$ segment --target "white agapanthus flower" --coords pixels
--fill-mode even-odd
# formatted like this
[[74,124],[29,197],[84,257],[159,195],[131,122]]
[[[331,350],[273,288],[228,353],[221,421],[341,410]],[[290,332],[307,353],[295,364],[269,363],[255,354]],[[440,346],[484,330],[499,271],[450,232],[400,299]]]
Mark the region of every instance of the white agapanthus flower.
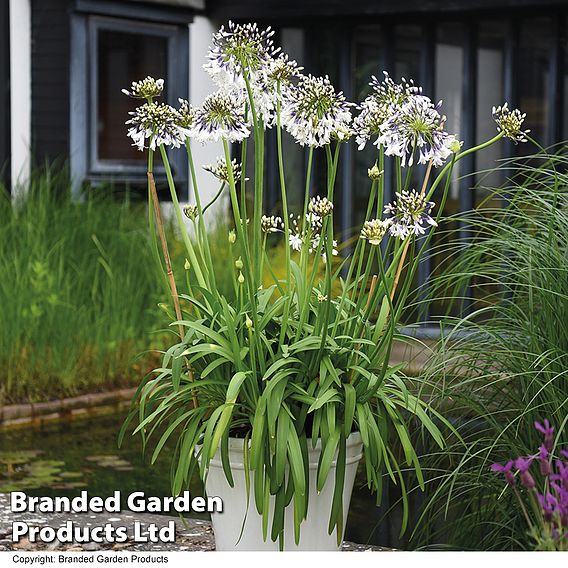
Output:
[[282,123],[288,132],[303,146],[319,147],[330,143],[332,137],[343,139],[349,131],[349,125],[351,118],[350,104],[345,99],[344,94],[335,91],[327,76],[320,78],[310,75],[301,77],[298,85],[287,90],[283,98]]
[[526,135],[530,133],[530,129],[522,130],[523,123],[526,117],[526,113],[521,113],[519,109],[510,110],[507,102],[502,105],[497,107],[493,107],[492,111],[492,115],[497,125],[497,130],[504,133],[504,136],[512,140],[516,143],[521,142],[527,142],[527,138]]
[[398,112],[411,95],[422,93],[420,88],[415,86],[412,80],[408,81],[402,78],[400,83],[395,83],[385,71],[384,78],[381,82],[373,75],[371,81],[372,93],[357,107],[360,113],[353,121],[353,125],[359,150],[362,150],[370,139],[381,134],[381,127],[385,121]]
[[289,240],[289,245],[293,250],[297,251],[301,251],[303,243],[303,241],[299,233],[290,233]]
[[146,103],[130,113],[131,117],[126,123],[129,127],[128,131],[128,135],[133,141],[135,146],[141,151],[145,148],[145,141],[149,139],[149,148],[155,151],[158,146],[163,145],[177,148],[184,144],[186,139],[190,134],[189,130],[181,125],[181,118],[179,112],[171,106],[164,103],[153,103]]
[[182,127],[187,129],[191,128],[194,124],[196,116],[196,108],[191,105],[187,100],[180,98],[178,100],[180,104],[178,111],[180,118],[179,123]]
[[225,139],[231,142],[239,142],[250,135],[250,129],[244,119],[244,103],[236,92],[220,90],[208,96],[201,107],[197,109],[193,126],[191,130],[191,135],[203,143],[214,142]]
[[237,84],[240,88],[244,88],[244,82],[243,71],[250,75],[260,71],[277,51],[273,45],[272,37],[275,33],[270,27],[261,31],[255,23],[239,24],[229,21],[227,28],[222,26],[218,32],[213,35],[212,44],[207,55],[207,62],[203,67],[217,85],[221,87],[233,86]]
[[122,93],[132,98],[147,99],[156,97],[162,94],[164,86],[164,79],[155,79],[148,75],[147,77],[139,81],[133,81],[129,90],[127,89],[122,89]]
[[262,215],[260,223],[262,232],[266,234],[271,233],[281,232],[283,229],[283,222],[280,216],[270,216]]
[[403,167],[412,165],[415,159],[415,153],[418,153],[418,163],[423,164],[427,163],[431,160],[434,166],[440,166],[452,154],[455,147],[456,137],[444,131],[443,126],[446,118],[438,112],[442,101],[435,106],[427,96],[417,94],[413,94],[401,105],[400,109],[384,122],[380,127],[381,133],[378,139],[378,143],[384,145],[386,155],[399,156]]
[[394,236],[403,239],[412,234],[419,235],[424,234],[428,225],[436,227],[438,223],[430,216],[435,203],[426,200],[425,196],[414,190],[409,191],[405,190],[395,193],[397,198],[394,203],[386,205],[384,209],[384,214],[388,216],[387,221],[390,233]]
[[[210,164],[202,166],[204,170],[210,173],[220,181],[229,183],[229,174],[226,161],[223,157],[218,157],[215,164]],[[239,181],[242,175],[241,166],[234,158],[231,162],[233,177],[235,182]]]
[[360,238],[365,239],[372,245],[376,246],[380,245],[391,224],[391,220],[372,219],[374,220],[366,221],[361,231]]

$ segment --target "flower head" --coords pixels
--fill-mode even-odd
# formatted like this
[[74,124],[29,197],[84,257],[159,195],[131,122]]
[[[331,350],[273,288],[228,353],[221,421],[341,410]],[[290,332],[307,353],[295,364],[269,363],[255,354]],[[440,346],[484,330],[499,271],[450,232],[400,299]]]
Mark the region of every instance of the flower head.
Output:
[[512,460],[507,462],[504,466],[500,464],[496,463],[492,464],[491,471],[495,472],[504,473],[506,481],[509,485],[514,486],[515,484],[515,478],[512,472],[513,467],[514,463]]
[[229,21],[227,28],[222,26],[218,32],[213,35],[212,45],[209,49],[207,57],[208,61],[203,67],[219,86],[235,83],[244,84],[243,72],[252,73],[258,72],[275,52],[272,39],[274,32],[270,27],[261,31],[255,23],[237,24]]
[[303,243],[303,242],[302,238],[300,234],[295,232],[296,233],[290,233],[289,240],[289,245],[292,249],[293,250],[297,251],[301,251]]
[[122,89],[122,93],[133,98],[147,99],[159,96],[162,94],[164,86],[164,79],[155,79],[149,76],[144,79],[132,82],[130,90]]
[[183,211],[187,218],[188,218],[193,221],[197,218],[199,212],[198,209],[197,205],[189,204],[188,204],[184,206]]
[[[216,164],[203,165],[203,169],[215,176],[220,181],[229,183],[229,175],[226,160],[223,158],[217,158]],[[240,180],[242,175],[241,166],[234,158],[231,162],[231,167],[235,183]]]
[[536,486],[534,479],[531,474],[529,470],[532,462],[532,458],[519,457],[515,460],[514,464],[518,471],[519,471],[521,482],[526,489],[532,489]]
[[263,215],[261,218],[261,230],[266,234],[271,233],[278,232],[282,230],[283,224],[281,217],[271,216],[267,216]]
[[363,149],[372,136],[381,134],[381,127],[385,121],[398,112],[411,95],[420,93],[421,89],[413,84],[412,80],[408,82],[402,78],[400,83],[395,83],[385,71],[382,83],[373,75],[370,85],[374,91],[357,107],[360,113],[354,120],[354,128],[356,135],[356,141],[360,150]]
[[180,124],[180,115],[174,108],[164,103],[152,103],[146,103],[130,113],[131,117],[125,124],[129,125],[128,135],[141,152],[144,148],[146,139],[150,140],[149,146],[153,151],[158,146],[163,145],[175,147],[180,147],[185,141],[190,131],[184,128]]
[[550,457],[549,451],[547,449],[543,444],[539,448],[539,452],[537,456],[539,461],[540,471],[543,476],[549,476],[551,472]]
[[384,122],[380,127],[381,133],[377,142],[385,146],[385,154],[399,156],[402,160],[402,166],[413,164],[415,151],[419,153],[418,163],[425,164],[432,160],[433,166],[439,166],[453,153],[451,148],[455,148],[455,136],[451,135],[444,131],[443,126],[446,118],[438,112],[442,102],[435,106],[428,97],[414,93],[401,105],[400,109]]
[[327,76],[320,78],[309,75],[301,77],[297,86],[289,88],[283,97],[282,122],[284,126],[293,137],[303,146],[323,146],[330,143],[332,136],[343,140],[350,131],[348,127],[351,120],[350,104],[345,99],[344,94],[335,91]]
[[270,57],[262,72],[266,78],[267,83],[274,88],[279,84],[282,86],[288,85],[294,77],[299,77],[303,68],[298,66],[297,62],[294,60],[290,60],[287,54],[280,53],[277,57]]
[[505,137],[509,138],[515,142],[515,143],[527,141],[526,135],[531,132],[528,130],[522,130],[522,126],[527,113],[521,113],[517,108],[511,111],[508,107],[508,103],[504,103],[503,105],[497,107],[493,107],[492,111],[492,115],[497,124],[497,130],[504,133]]
[[244,104],[236,92],[229,92],[217,91],[206,98],[201,108],[197,109],[194,124],[191,130],[193,136],[202,142],[215,142],[225,138],[230,142],[240,142],[250,134],[250,130],[244,119]]
[[375,163],[372,167],[368,169],[368,176],[372,181],[376,181],[380,179],[384,172],[384,170],[379,170],[378,165]]
[[395,192],[397,199],[394,203],[386,205],[384,209],[384,214],[390,216],[389,220],[390,233],[394,236],[404,239],[411,234],[419,235],[424,234],[426,229],[425,224],[436,227],[437,224],[430,214],[435,204],[426,200],[425,196],[414,190],[410,191]]
[[534,426],[536,430],[544,435],[544,446],[548,452],[552,452],[554,441],[554,427],[551,426],[549,420],[545,418],[542,424],[537,421],[534,422]]
[[316,196],[310,199],[308,206],[309,211],[321,218],[325,217],[331,214],[333,210],[333,203],[325,197]]
[[192,127],[195,121],[196,115],[196,110],[186,99],[179,98],[178,100],[180,104],[178,111],[179,115],[179,124],[184,128],[188,129]]
[[375,220],[366,221],[361,231],[361,238],[367,240],[371,245],[378,246],[382,241],[390,226],[390,221],[386,220],[374,219]]

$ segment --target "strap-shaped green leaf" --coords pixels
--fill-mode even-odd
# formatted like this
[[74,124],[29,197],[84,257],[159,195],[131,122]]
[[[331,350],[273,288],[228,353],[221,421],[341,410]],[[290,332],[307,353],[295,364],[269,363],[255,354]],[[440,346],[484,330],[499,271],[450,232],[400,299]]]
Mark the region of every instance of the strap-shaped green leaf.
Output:
[[354,387],[349,383],[344,383],[345,398],[344,417],[344,432],[345,436],[349,436],[352,429],[356,406],[356,392]]
[[[340,428],[336,427],[330,434],[329,438],[325,442],[320,458],[317,471],[317,482],[316,486],[318,491],[322,492],[329,474],[330,469],[337,450],[340,437]],[[322,445],[324,442],[322,438]]]

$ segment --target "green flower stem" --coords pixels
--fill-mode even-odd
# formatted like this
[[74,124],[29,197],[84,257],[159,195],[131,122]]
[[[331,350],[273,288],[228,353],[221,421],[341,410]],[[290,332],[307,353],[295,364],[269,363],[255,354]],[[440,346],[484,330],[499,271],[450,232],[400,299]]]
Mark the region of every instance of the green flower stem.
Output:
[[[249,249],[245,240],[245,236],[246,228],[243,228],[243,223],[240,213],[236,188],[229,148],[227,140],[223,138],[223,145],[229,181],[230,198],[239,242],[242,243],[241,250],[243,254],[243,260],[245,272],[245,277],[248,287],[251,306],[251,318],[255,329],[258,329],[257,296],[258,286],[254,284],[254,278]],[[255,344],[251,346],[251,350],[255,348],[259,350],[263,347],[257,344],[255,334]]]
[[[321,340],[320,347],[313,361],[317,366],[317,362],[321,360],[327,338],[329,322],[329,316],[332,297],[332,278],[333,248],[333,208],[331,214],[324,219],[325,223],[322,227],[322,236],[318,248],[319,250],[322,244],[324,232],[326,232],[326,256],[325,277],[326,281],[325,288],[327,298],[323,307],[322,319],[319,317],[322,312],[322,310],[318,310],[318,316],[316,322],[316,335],[321,332]],[[328,168],[328,194],[327,199],[333,203],[333,198],[339,157],[339,153],[341,142],[338,141],[336,147],[334,156],[332,157],[330,145],[326,145],[326,152]],[[313,279],[316,272],[320,256],[320,252],[318,249],[314,262],[314,269],[312,272],[312,279],[310,287],[310,295],[313,288]]]
[[395,159],[396,182],[398,192],[401,192],[402,188],[402,173],[401,158],[398,156],[396,156]]
[[376,217],[381,219],[383,212],[384,199],[385,179],[384,171],[385,163],[385,158],[384,149],[383,145],[380,145],[379,154],[379,171],[383,172],[380,177],[378,181],[379,185],[379,190],[377,198],[377,210]]
[[[308,162],[306,176],[303,212],[301,227],[301,233],[307,239],[302,245],[300,255],[300,267],[302,271],[302,274],[307,274],[308,267],[309,245],[311,237],[311,230],[309,226],[306,233],[306,222],[309,198],[311,173],[313,160],[313,154],[314,150],[311,145],[308,155]],[[301,316],[304,315],[306,305],[306,301],[309,305],[309,297],[310,291],[306,290],[305,294],[308,298],[298,298],[298,304],[302,303],[301,310]],[[299,337],[301,332],[301,325],[299,325],[296,334],[296,341]],[[304,321],[303,317],[301,317],[300,322]]]
[[440,172],[435,179],[429,191],[426,195],[426,200],[430,200],[436,188],[447,171],[451,168],[454,169],[452,163],[454,163],[466,156],[488,147],[495,143],[505,136],[503,132],[499,132],[499,134],[487,141],[479,145],[458,153],[454,155],[455,161],[453,162],[449,162]]
[[289,217],[286,192],[282,142],[281,111],[281,86],[279,81],[277,87],[277,99],[276,118],[277,126],[276,130],[278,163],[281,193],[282,211],[284,226],[284,241],[286,272],[286,296],[282,319],[282,324],[279,337],[279,349],[281,349],[286,337],[287,326],[292,294],[292,285],[290,263],[290,238]]
[[252,252],[255,263],[253,270],[254,277],[253,281],[257,287],[261,284],[260,261],[260,250],[261,234],[260,219],[262,215],[263,203],[263,184],[264,162],[264,127],[256,112],[252,90],[248,73],[243,72],[253,123],[254,135],[255,169],[254,184],[255,188],[254,195],[253,218],[253,248]]
[[204,213],[218,200],[222,193],[225,187],[225,183],[226,182],[222,181],[219,189],[215,195],[212,199],[203,209],[202,214],[206,214]]
[[174,182],[166,151],[164,146],[160,144],[160,150],[164,166],[166,171],[166,175],[170,192],[174,206],[174,209],[183,240],[186,247],[190,262],[195,273],[200,286],[206,288],[206,282],[185,225],[183,218],[183,214],[181,210],[177,196]]
[[[240,212],[244,220],[248,218],[247,196],[246,191],[246,176],[247,160],[248,142],[248,138],[244,138],[241,144],[241,169],[240,192]],[[244,113],[245,123],[248,119],[249,107],[248,103],[245,103],[245,111]],[[247,247],[249,247],[248,238],[248,233],[245,232]]]
[[207,270],[211,288],[213,290],[217,290],[216,282],[208,238],[208,233],[204,223],[203,212],[198,186],[197,179],[190,142],[189,137],[185,143],[188,158],[188,162],[192,181],[192,185],[198,211],[198,232],[195,234],[199,234],[202,242],[202,248],[204,252],[203,256],[207,266]]
[[[347,296],[352,286],[351,281],[356,263],[354,262],[350,262],[347,274],[341,295],[339,306],[336,312],[336,317],[332,331],[332,335],[335,336],[341,317],[342,311],[344,307]],[[367,210],[364,221],[365,222],[369,220],[370,215],[376,196],[378,183],[376,179],[371,182],[370,196],[368,201]],[[363,254],[359,252],[365,245],[364,239],[358,238],[352,258],[359,258],[359,268],[361,268]]]

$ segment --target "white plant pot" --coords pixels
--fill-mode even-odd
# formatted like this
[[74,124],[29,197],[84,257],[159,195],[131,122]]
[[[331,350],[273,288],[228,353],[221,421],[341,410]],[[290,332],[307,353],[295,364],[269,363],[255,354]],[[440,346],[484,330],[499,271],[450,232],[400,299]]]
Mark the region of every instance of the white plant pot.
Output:
[[[272,495],[267,541],[263,541],[261,518],[255,507],[251,481],[251,493],[247,512],[247,502],[243,460],[243,439],[231,438],[229,442],[229,455],[234,483],[233,489],[229,486],[223,470],[219,453],[211,460],[205,486],[207,496],[219,496],[223,502],[223,512],[211,514],[216,546],[217,551],[279,551],[279,541],[273,542],[270,537],[274,499]],[[321,446],[319,440],[314,449],[309,442],[309,496],[307,517],[300,526],[300,541],[297,547],[294,541],[293,500],[285,511],[284,536],[284,551],[338,551],[336,531],[328,535],[328,527],[334,489],[336,464],[334,460],[323,490],[318,494],[316,488],[316,475]],[[344,528],[346,523],[349,506],[358,464],[362,456],[362,447],[360,435],[357,431],[348,437],[346,448],[346,464],[343,500]],[[246,520],[240,541],[239,537],[246,514]]]

